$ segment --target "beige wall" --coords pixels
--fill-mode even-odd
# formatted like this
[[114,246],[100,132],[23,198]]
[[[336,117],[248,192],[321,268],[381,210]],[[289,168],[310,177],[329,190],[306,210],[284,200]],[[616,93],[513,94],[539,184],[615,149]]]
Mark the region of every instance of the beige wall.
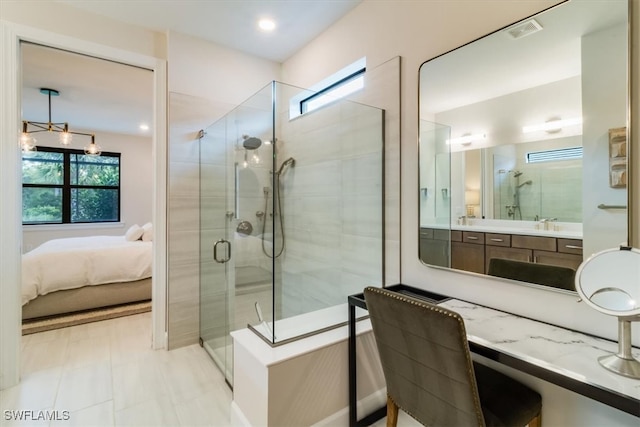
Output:
[[583,158],[582,195],[583,229],[589,231],[584,233],[584,254],[591,254],[627,243],[627,210],[604,210],[596,208],[599,204],[618,205],[627,205],[627,188],[611,188],[609,184],[609,145],[607,129],[625,127],[627,106],[625,94],[627,83],[625,68],[627,53],[623,46],[628,36],[626,26],[620,26],[588,35],[582,38],[582,94],[583,116],[591,119],[583,124],[583,140],[584,154]]
[[59,2],[45,1],[29,1],[3,0],[0,4],[0,19],[83,40],[88,42],[104,44],[115,48],[159,58],[166,58],[166,41],[165,34],[148,30],[82,11]]

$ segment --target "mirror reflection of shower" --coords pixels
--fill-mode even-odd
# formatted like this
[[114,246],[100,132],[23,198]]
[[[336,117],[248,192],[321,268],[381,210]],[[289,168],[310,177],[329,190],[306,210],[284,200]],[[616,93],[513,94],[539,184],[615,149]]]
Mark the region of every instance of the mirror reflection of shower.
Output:
[[508,171],[501,169],[498,174],[506,174],[513,177],[513,182],[509,182],[509,186],[512,192],[512,197],[511,204],[505,205],[507,217],[513,220],[522,220],[521,201],[521,192],[523,187],[532,185],[532,180],[527,180],[521,183],[520,181],[523,174],[523,172],[518,170],[510,170]]
[[[273,214],[277,218],[274,222],[274,227],[279,224],[280,230],[279,234],[275,228],[272,232],[273,240],[272,245],[272,254],[268,251],[265,243],[266,219],[263,223],[261,238],[262,242],[262,250],[265,255],[270,258],[276,258],[283,254],[285,246],[285,234],[281,195],[282,185],[282,180],[285,172],[291,167],[295,166],[295,158],[291,157],[282,162],[272,178],[273,188],[274,193],[273,196],[274,205]],[[264,187],[263,191],[265,202],[265,207],[264,211],[268,212],[268,206],[269,196],[272,188]],[[276,237],[280,236],[281,243],[278,249]]]

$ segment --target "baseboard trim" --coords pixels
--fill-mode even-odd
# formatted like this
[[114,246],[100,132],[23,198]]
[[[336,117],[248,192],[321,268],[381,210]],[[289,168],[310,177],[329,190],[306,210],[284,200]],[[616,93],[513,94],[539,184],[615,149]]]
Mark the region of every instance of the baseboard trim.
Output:
[[[386,404],[386,387],[373,393],[358,401],[357,405],[357,409],[360,419],[364,417],[365,415],[373,412]],[[347,426],[349,425],[349,408],[347,406],[341,410],[318,422],[312,425],[312,427],[324,427]]]

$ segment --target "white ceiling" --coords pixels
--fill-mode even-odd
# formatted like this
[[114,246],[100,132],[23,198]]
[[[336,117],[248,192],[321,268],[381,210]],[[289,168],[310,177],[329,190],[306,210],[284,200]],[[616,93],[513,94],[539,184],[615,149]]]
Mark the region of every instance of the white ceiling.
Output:
[[421,111],[426,116],[538,86],[580,75],[581,71],[581,37],[626,22],[627,2],[616,0],[605,2],[596,2],[588,0],[575,0],[534,16],[543,29],[539,32],[514,41],[508,37],[505,29],[423,64],[420,71],[420,101]]
[[[582,116],[581,82],[583,37],[607,29],[621,26],[627,21],[627,4],[623,1],[596,2],[588,0],[574,0],[535,16],[535,20],[542,26],[542,30],[516,40],[508,37],[507,30],[497,32],[423,64],[420,70],[420,118],[449,126],[453,138],[468,134],[484,133],[490,135],[485,141],[461,149],[473,149],[506,141],[527,142],[533,135],[524,135],[521,131],[523,125],[543,123],[554,118],[573,118]],[[570,131],[564,131],[562,137],[581,133],[581,126],[576,126]],[[537,138],[558,138],[557,134],[542,135],[532,134]]]
[[150,135],[150,131],[144,132],[138,128],[141,123],[152,126],[153,76],[151,71],[42,46],[23,43],[21,51],[22,57],[22,118],[29,121],[48,122],[48,96],[40,93],[40,88],[56,89],[61,94],[51,97],[51,121],[56,122],[68,122],[70,130],[91,133],[103,131],[126,134],[141,135]]
[[[161,2],[146,0],[102,0],[98,1],[54,0],[93,13],[160,32],[174,31],[211,41],[253,55],[279,62],[284,61],[360,3],[362,0],[167,0]],[[108,131],[127,134],[145,134],[138,129],[141,123],[152,123],[152,72],[45,47],[25,44],[22,49],[23,67],[23,84],[22,117],[26,120],[47,122],[48,98],[38,90],[43,87],[59,90],[60,96],[52,98],[52,121],[68,122],[71,130],[86,132]],[[273,33],[266,34],[257,29],[257,19],[267,17],[276,21],[277,27]]]
[[[161,1],[139,0],[103,0],[97,1],[55,0],[87,11],[109,17],[113,19],[161,32],[171,30],[207,40],[260,57],[279,62],[283,62],[360,3],[363,0],[165,0]],[[261,18],[272,18],[276,23],[277,29],[268,35],[257,28],[257,21]]]

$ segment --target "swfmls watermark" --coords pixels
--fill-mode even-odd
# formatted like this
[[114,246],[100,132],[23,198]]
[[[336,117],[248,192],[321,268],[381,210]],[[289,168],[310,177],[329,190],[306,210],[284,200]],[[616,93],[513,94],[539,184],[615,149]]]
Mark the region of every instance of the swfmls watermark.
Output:
[[70,411],[66,410],[4,410],[3,414],[5,421],[68,421],[70,418]]

